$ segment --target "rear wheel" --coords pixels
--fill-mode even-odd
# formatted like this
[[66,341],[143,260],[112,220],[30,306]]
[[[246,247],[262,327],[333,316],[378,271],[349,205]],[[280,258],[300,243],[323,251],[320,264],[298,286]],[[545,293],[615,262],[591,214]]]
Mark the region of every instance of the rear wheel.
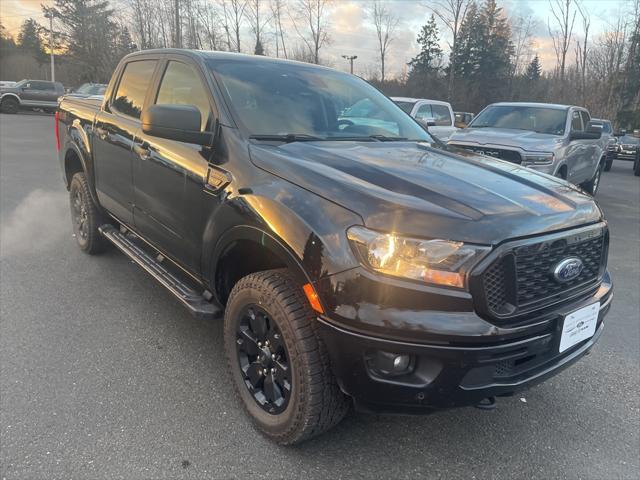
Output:
[[77,172],[73,177],[70,184],[70,207],[74,234],[78,245],[80,249],[89,254],[95,254],[103,252],[107,246],[107,242],[98,229],[102,224],[106,223],[103,215],[93,200],[85,174],[81,172]]
[[234,382],[245,409],[261,432],[280,444],[295,444],[324,432],[339,422],[349,409],[349,400],[340,390],[331,371],[327,351],[316,331],[317,321],[301,289],[286,270],[270,270],[251,274],[241,279],[233,288],[226,306],[224,325],[225,349]]
[[585,190],[593,196],[595,196],[599,188],[600,184],[601,177],[604,165],[602,161],[599,164],[593,177],[591,180],[582,185],[583,189]]
[[11,96],[9,96],[2,100],[0,104],[0,112],[5,113],[14,114],[18,112],[19,108],[19,103],[17,99]]

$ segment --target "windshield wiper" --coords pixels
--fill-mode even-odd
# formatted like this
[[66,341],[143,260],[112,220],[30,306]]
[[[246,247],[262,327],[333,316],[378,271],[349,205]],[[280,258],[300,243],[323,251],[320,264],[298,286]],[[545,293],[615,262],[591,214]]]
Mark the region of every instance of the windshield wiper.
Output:
[[385,135],[378,134],[376,135],[371,135],[367,137],[370,138],[375,139],[379,141],[405,141],[410,140],[406,137],[387,136]]
[[264,141],[281,141],[286,143],[290,143],[300,141],[314,141],[327,140],[324,138],[306,134],[298,134],[288,133],[290,134],[278,135],[276,134],[252,135],[248,138],[252,139]]

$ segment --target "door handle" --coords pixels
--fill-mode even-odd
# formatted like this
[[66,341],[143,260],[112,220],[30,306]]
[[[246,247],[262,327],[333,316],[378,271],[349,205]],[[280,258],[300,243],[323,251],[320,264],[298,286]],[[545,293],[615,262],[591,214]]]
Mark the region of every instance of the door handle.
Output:
[[150,146],[148,142],[145,141],[141,144],[134,144],[133,149],[134,153],[139,156],[141,160],[148,160],[151,156]]

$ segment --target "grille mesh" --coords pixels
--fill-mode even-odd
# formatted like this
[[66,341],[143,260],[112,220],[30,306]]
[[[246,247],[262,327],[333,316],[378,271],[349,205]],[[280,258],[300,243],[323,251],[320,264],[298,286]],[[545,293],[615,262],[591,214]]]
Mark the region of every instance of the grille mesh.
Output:
[[[516,249],[504,255],[489,266],[482,276],[485,299],[489,311],[498,316],[515,313],[519,310],[527,310],[535,306],[541,307],[556,300],[571,296],[576,289],[597,283],[603,258],[605,236],[600,236],[569,245],[564,239],[538,249],[542,244],[535,244],[521,250]],[[558,282],[553,275],[553,270],[558,263],[569,257],[578,257],[583,263],[583,269],[578,277],[567,282]]]

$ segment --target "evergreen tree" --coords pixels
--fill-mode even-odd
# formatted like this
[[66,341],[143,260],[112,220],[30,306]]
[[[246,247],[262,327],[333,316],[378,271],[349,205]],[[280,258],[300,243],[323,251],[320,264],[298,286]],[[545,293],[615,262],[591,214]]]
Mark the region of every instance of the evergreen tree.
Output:
[[437,72],[440,68],[440,64],[443,53],[439,43],[439,33],[434,14],[432,14],[428,23],[422,27],[421,31],[416,41],[420,46],[420,51],[408,64],[411,68],[410,76],[415,75],[422,75]]
[[12,36],[8,32],[2,23],[0,23],[0,49],[5,50],[14,49],[16,46]]
[[526,69],[525,77],[532,81],[536,81],[540,78],[542,70],[541,64],[537,53]]
[[20,48],[29,53],[34,57],[39,64],[46,62],[46,54],[42,47],[39,31],[40,31],[40,27],[36,21],[31,17],[23,22],[17,38]]
[[469,7],[460,29],[454,64],[454,76],[462,82],[467,93],[467,103],[464,107],[476,110],[496,99],[504,96],[504,89],[510,74],[514,49],[511,39],[511,29],[501,7],[497,7],[496,0],[486,0],[481,8],[474,2]]
[[76,65],[80,66],[83,73],[79,81],[106,82],[110,77],[113,69],[121,57],[117,45],[120,29],[113,19],[114,13],[108,0],[55,0],[53,7],[43,7],[43,11],[53,13],[63,37],[68,56]]

